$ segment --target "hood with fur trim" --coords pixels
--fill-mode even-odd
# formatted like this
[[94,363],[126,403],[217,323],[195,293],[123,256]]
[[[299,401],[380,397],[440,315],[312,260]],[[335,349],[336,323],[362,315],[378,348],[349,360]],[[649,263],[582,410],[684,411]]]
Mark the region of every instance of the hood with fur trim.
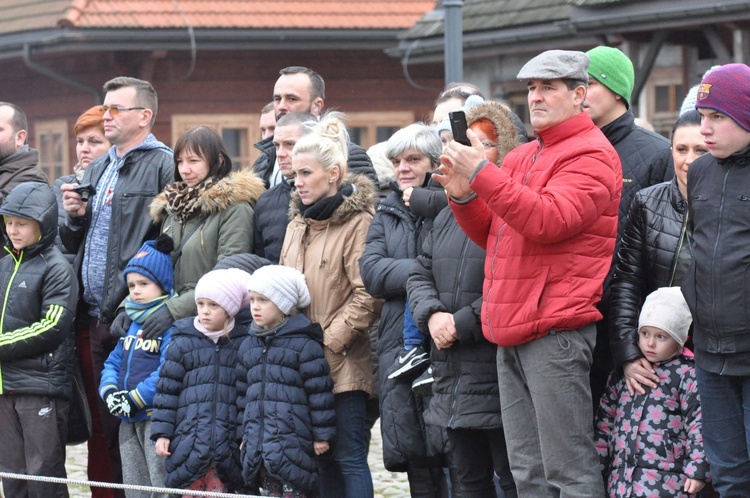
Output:
[[492,101],[486,101],[470,108],[466,112],[466,120],[469,127],[476,122],[487,118],[494,126],[498,135],[497,145],[498,155],[497,163],[500,164],[507,153],[523,142],[518,136],[519,132],[512,118],[512,111],[500,102]]
[[[255,204],[260,196],[265,190],[265,183],[251,169],[247,168],[242,170],[233,172],[221,179],[210,188],[202,192],[200,200],[201,213],[206,216],[223,211],[232,206],[243,203]],[[150,215],[155,222],[162,223],[167,217],[167,194],[163,192],[154,198],[150,206]]]
[[[367,212],[374,215],[375,207],[378,197],[373,182],[367,177],[363,175],[354,173],[347,173],[344,179],[344,183],[349,183],[353,185],[354,189],[352,195],[344,197],[344,201],[334,212],[330,219],[330,224],[341,224],[352,218],[356,213],[363,212]],[[293,189],[291,195],[291,199],[289,213],[290,220],[300,214],[299,205],[300,199],[298,193]]]

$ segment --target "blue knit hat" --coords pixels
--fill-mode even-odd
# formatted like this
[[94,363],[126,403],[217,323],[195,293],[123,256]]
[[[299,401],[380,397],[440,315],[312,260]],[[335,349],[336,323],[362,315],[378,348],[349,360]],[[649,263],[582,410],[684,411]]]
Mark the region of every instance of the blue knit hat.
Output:
[[145,242],[129,262],[123,272],[123,278],[127,282],[126,278],[128,273],[136,273],[144,276],[156,283],[163,289],[165,293],[169,293],[173,290],[174,284],[174,274],[171,256],[171,252],[174,248],[174,244],[172,240],[168,235],[162,234],[155,240]]

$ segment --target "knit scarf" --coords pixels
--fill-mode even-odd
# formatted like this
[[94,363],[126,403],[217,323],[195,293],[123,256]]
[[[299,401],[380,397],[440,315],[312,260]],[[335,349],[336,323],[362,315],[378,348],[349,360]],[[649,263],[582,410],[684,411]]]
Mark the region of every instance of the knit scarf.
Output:
[[166,209],[168,213],[173,214],[179,223],[183,224],[192,217],[195,213],[200,211],[201,205],[201,197],[204,192],[216,184],[217,180],[212,176],[191,187],[184,182],[176,182],[169,185],[164,189],[167,201]]
[[258,326],[254,320],[250,326],[250,331],[256,336],[260,338],[268,337],[276,334],[287,322],[289,317],[285,316],[280,323],[275,326],[271,328],[263,328]]
[[128,296],[125,301],[125,311],[132,321],[138,324],[143,324],[150,315],[165,305],[166,301],[171,298],[177,296],[177,294],[173,289],[170,294],[161,296],[149,301],[140,303],[134,301]]
[[355,191],[355,185],[348,183],[342,186],[335,195],[321,199],[313,204],[305,205],[300,200],[298,205],[302,217],[320,221],[329,219],[334,213],[337,208],[344,202],[344,197],[350,197]]
[[194,327],[200,332],[215,343],[222,337],[229,334],[229,332],[233,330],[235,323],[234,317],[230,318],[225,328],[218,331],[209,331],[200,323],[198,315],[194,319]]

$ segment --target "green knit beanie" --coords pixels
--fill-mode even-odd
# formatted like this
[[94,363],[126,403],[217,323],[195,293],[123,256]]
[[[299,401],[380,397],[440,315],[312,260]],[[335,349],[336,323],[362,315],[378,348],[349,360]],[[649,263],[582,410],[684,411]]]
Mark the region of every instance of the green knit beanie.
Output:
[[630,100],[634,85],[634,67],[630,59],[621,51],[615,48],[603,46],[598,46],[585,53],[589,56],[590,62],[588,69],[589,76],[595,79],[614,93],[623,99],[628,109],[630,108]]

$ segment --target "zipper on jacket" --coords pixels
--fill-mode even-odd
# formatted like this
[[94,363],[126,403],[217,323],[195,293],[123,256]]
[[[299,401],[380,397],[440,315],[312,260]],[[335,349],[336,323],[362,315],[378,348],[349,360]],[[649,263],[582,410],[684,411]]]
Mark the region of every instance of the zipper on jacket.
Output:
[[464,266],[463,261],[465,260],[466,254],[468,249],[469,239],[465,237],[462,249],[459,260],[459,271],[457,277],[453,290],[453,298],[452,309],[458,309],[458,298],[461,280],[462,280]]
[[[15,256],[12,251],[5,247],[5,249],[14,260],[14,268],[12,274],[8,280],[5,294],[3,298],[2,313],[0,316],[0,334],[4,334],[4,320],[7,308],[7,305],[10,289],[18,270],[23,259],[23,251],[20,252],[18,260]],[[0,368],[0,395],[4,395],[4,385],[2,373],[2,368]]]
[[[215,345],[215,365],[213,393],[216,400],[216,394],[218,391],[220,368],[220,346],[218,342]],[[215,449],[215,440],[216,432],[215,428],[216,422],[216,412],[217,402],[212,402],[212,413],[211,424],[212,426],[210,448],[211,450]]]
[[261,449],[263,440],[265,412],[265,397],[266,377],[267,357],[267,353],[269,346],[265,339],[262,351],[261,366],[261,373],[262,377],[261,382],[261,386],[259,428],[257,453],[261,453]]
[[[715,270],[716,257],[719,245],[719,241],[721,237],[722,226],[726,187],[729,176],[732,170],[732,165],[730,165],[725,175],[721,195],[721,202],[719,207],[718,226],[711,262],[711,290],[712,300],[711,318],[713,325],[713,330],[715,335],[717,329],[715,303],[716,303],[715,294],[716,285]],[[718,347],[720,353],[722,349],[720,343]]]
[[5,247],[6,250],[14,260],[14,268],[12,274],[8,280],[6,289],[4,297],[3,297],[2,314],[0,317],[0,333],[4,333],[4,320],[6,312],[7,304],[10,291],[13,281],[22,262],[24,253],[23,251],[20,252],[18,258],[16,258],[12,251]]
[[686,235],[687,228],[689,215],[689,210],[686,209],[681,230],[680,238],[679,239],[677,249],[673,263],[669,281],[669,287],[673,286],[674,278],[676,272],[680,254]]
[[[536,152],[532,157],[532,164],[534,164],[539,156],[543,151],[545,147],[544,143],[541,137],[538,137],[537,142],[538,140],[538,147]],[[528,176],[528,171],[527,174]]]

